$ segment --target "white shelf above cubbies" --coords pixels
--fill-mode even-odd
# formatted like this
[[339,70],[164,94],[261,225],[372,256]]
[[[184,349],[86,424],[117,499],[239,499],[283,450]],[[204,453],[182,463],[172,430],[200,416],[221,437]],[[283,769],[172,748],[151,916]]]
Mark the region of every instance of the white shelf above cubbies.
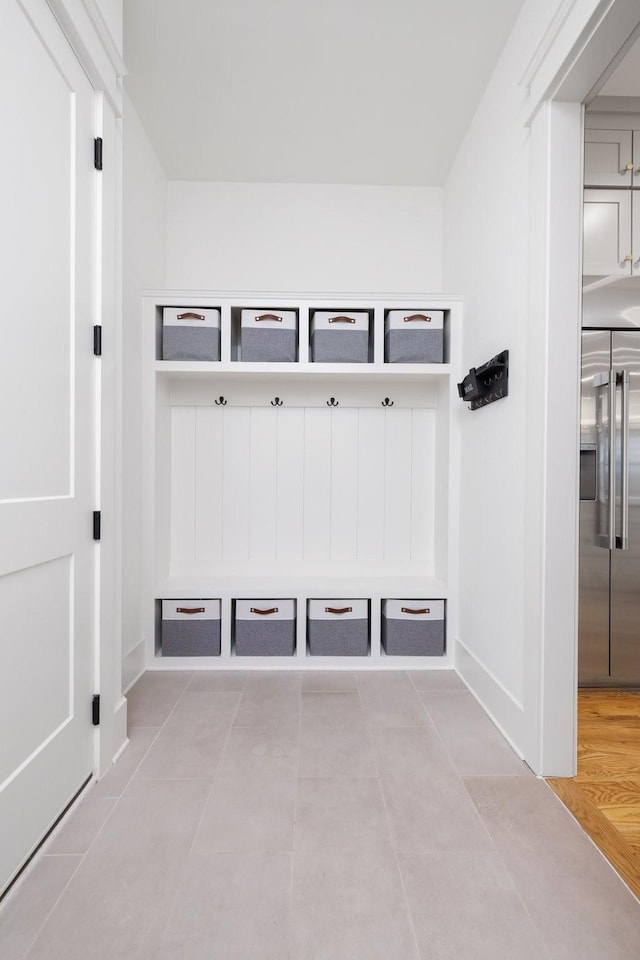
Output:
[[[144,382],[146,423],[156,426],[145,435],[145,572],[144,619],[150,669],[244,668],[440,668],[452,666],[457,617],[457,522],[458,446],[456,425],[460,408],[452,370],[458,370],[461,299],[433,295],[337,297],[158,292],[144,297]],[[447,603],[447,651],[444,657],[386,657],[380,643],[381,601],[389,599],[444,599]],[[369,657],[309,657],[305,637],[308,598],[368,598],[371,610]],[[233,600],[275,597],[296,600],[297,648],[293,657],[236,657],[232,645]],[[158,634],[158,600],[216,598],[221,600],[221,655],[214,657],[161,657]],[[445,311],[445,364],[392,364],[384,362],[384,316],[389,309]],[[289,363],[248,363],[237,359],[239,318],[241,307],[298,311],[298,361]],[[221,315],[221,360],[214,362],[161,360],[162,307],[219,308]],[[314,308],[336,311],[366,310],[370,318],[370,363],[312,363],[309,351],[309,322]]]

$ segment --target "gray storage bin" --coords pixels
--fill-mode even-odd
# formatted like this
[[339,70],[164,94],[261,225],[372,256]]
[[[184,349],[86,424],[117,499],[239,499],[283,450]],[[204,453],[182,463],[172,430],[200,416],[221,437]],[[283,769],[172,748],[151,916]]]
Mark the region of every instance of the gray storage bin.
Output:
[[369,601],[365,599],[349,600],[340,599],[324,600],[308,600],[307,623],[307,636],[310,654],[314,656],[367,656],[369,645]]
[[240,359],[244,362],[295,362],[297,357],[297,315],[295,311],[268,311],[242,309],[241,314],[240,351]]
[[444,311],[401,311],[393,310],[388,312],[385,321],[385,361],[392,363],[442,363],[444,358]]
[[184,308],[170,308],[164,307],[163,315],[162,360],[186,361],[220,361],[220,311],[216,309]]
[[293,656],[295,649],[295,601],[291,599],[236,600],[235,605],[235,651],[237,656]]
[[163,657],[182,656],[220,656],[220,600],[189,600],[162,600],[162,613],[161,648]]
[[315,311],[311,318],[311,361],[322,362],[366,363],[369,359],[369,315],[365,312],[339,313],[323,311]]
[[445,604],[443,600],[384,600],[382,610],[382,645],[386,654],[392,656],[442,656],[445,652]]

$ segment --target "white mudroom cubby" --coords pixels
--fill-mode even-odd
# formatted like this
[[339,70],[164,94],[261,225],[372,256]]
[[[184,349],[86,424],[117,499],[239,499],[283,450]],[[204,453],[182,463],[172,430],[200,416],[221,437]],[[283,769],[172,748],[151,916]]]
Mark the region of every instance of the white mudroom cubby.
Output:
[[[449,668],[453,665],[457,615],[459,419],[465,412],[456,392],[462,299],[440,295],[334,296],[161,291],[144,296],[145,489],[143,531],[145,589],[142,599],[149,669],[243,668]],[[381,602],[390,597],[447,599],[447,651],[439,658],[386,656],[380,641]],[[221,653],[215,657],[163,657],[155,610],[162,599],[220,597]],[[307,641],[307,601],[320,597],[364,597],[371,605],[368,656],[311,656]],[[295,602],[296,640],[293,656],[237,657],[232,639],[233,616],[238,601],[285,597]],[[444,363],[385,363],[385,316],[392,310],[441,311],[444,319]],[[221,357],[220,361],[163,361],[161,347],[163,309],[171,307],[189,310],[213,308],[220,311]],[[310,321],[316,311],[365,312],[370,317],[371,359],[369,363],[313,362],[310,355]],[[273,311],[293,311],[297,319],[297,360],[288,363],[242,362],[237,347],[241,310]]]

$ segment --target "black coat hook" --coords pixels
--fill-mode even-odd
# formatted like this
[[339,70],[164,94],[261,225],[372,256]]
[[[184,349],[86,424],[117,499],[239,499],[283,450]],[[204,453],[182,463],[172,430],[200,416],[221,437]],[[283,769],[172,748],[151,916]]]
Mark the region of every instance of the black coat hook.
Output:
[[215,404],[220,406],[224,406],[227,405],[227,400],[222,396],[219,397],[219,398],[215,400]]
[[394,401],[390,400],[391,399],[387,397],[386,396],[382,402],[382,406],[385,407],[390,407],[394,405]]
[[327,401],[327,405],[331,407],[336,407],[339,405],[339,401],[338,401],[333,397],[332,397]]
[[278,407],[283,405],[283,401],[278,397],[277,396],[271,401],[271,405],[274,406]]

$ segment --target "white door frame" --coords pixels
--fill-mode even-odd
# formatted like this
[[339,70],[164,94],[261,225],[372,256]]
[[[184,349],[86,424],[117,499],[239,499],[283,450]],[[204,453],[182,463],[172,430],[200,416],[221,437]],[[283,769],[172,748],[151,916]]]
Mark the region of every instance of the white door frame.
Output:
[[[522,80],[530,89],[532,166],[530,244],[530,328],[528,332],[527,374],[531,398],[527,428],[529,463],[527,499],[527,567],[528,599],[525,673],[526,739],[525,755],[535,771],[542,776],[574,776],[576,769],[578,537],[578,465],[581,295],[583,104],[591,98],[598,80],[612,71],[640,31],[640,9],[636,0],[604,0],[596,5],[579,1],[563,4],[564,18],[557,18],[555,29]],[[577,42],[571,38],[572,17],[584,16],[587,8],[592,8]]]
[[103,347],[97,384],[96,408],[98,412],[97,443],[98,482],[96,492],[96,509],[101,509],[101,544],[96,576],[97,608],[95,666],[95,688],[100,694],[100,724],[97,729],[95,771],[97,778],[104,774],[126,745],[126,701],[121,690],[121,606],[120,602],[121,496],[121,402],[120,361],[122,314],[122,147],[123,78],[126,70],[118,49],[95,0],[46,0],[95,90],[95,135],[103,137],[103,167],[96,195],[99,234],[95,267],[97,296],[94,306],[94,322],[103,328]]

